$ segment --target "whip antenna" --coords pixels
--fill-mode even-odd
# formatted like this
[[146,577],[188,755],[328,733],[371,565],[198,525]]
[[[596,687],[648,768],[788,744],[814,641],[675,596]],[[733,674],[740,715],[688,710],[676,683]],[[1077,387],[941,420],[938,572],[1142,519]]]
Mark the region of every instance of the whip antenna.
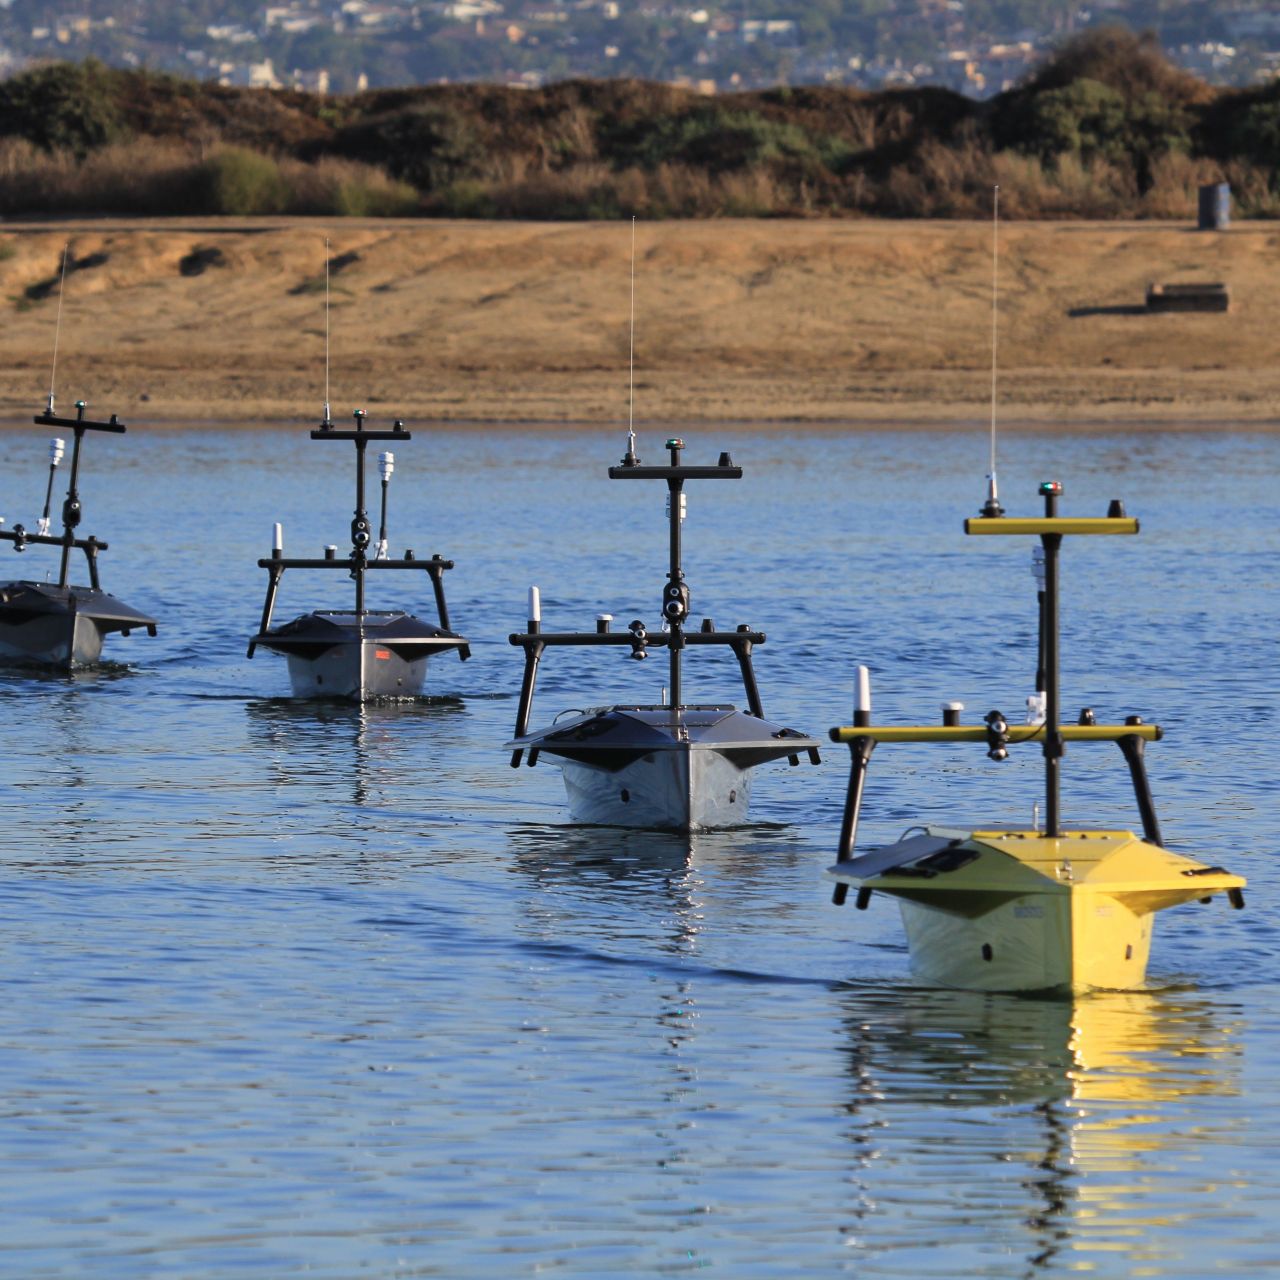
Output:
[[629,322],[630,336],[629,370],[628,443],[627,453],[623,461],[623,465],[636,465],[638,461],[634,447],[636,436],[634,429],[634,364],[635,310],[635,262],[636,218],[634,214],[631,220],[630,300],[630,318]]
[[999,187],[997,183],[993,188],[992,259],[992,307],[990,448],[987,499],[982,510],[982,516],[997,517],[1004,513],[998,499],[996,452],[997,375],[998,361],[998,249]]
[[56,316],[50,388],[47,400],[46,413],[51,416],[54,414],[56,371],[63,299],[70,243],[68,240],[64,245],[61,268],[57,311]]
[[331,255],[330,240],[326,237],[325,244],[325,389],[323,413],[325,423],[331,422],[330,395],[330,265]]

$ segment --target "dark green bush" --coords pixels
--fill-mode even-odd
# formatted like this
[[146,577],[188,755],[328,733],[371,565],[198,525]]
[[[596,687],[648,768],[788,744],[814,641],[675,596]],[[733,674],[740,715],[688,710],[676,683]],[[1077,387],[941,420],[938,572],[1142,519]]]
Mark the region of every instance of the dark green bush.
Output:
[[757,112],[727,110],[721,107],[711,107],[679,115],[668,115],[639,121],[614,132],[608,152],[618,169],[634,166],[652,170],[664,165],[685,165],[716,174],[746,170],[778,160],[818,167],[837,167],[853,149],[831,135],[816,138],[798,125],[771,119]]
[[1280,99],[1257,102],[1246,108],[1232,124],[1227,141],[1231,152],[1255,163],[1269,166],[1280,173]]
[[288,207],[290,193],[277,164],[272,158],[244,148],[226,147],[213,153],[200,167],[197,183],[200,212],[240,216],[280,213]]
[[330,153],[376,165],[425,193],[441,189],[461,180],[480,176],[486,152],[473,125],[458,111],[444,104],[426,103],[417,104],[359,122],[341,130],[327,149]]
[[1061,88],[1036,93],[1027,104],[1021,150],[1037,156],[1044,163],[1054,163],[1063,155],[1075,155],[1086,165],[1098,159],[1133,169],[1139,194],[1145,193],[1151,185],[1151,166],[1158,157],[1173,152],[1186,152],[1190,146],[1190,115],[1182,106],[1151,91],[1127,100],[1121,92],[1099,81],[1082,79]]
[[67,151],[81,158],[103,145],[120,139],[125,132],[119,109],[116,75],[94,59],[79,63],[60,63],[39,67],[0,83],[0,135],[21,137],[48,151]]

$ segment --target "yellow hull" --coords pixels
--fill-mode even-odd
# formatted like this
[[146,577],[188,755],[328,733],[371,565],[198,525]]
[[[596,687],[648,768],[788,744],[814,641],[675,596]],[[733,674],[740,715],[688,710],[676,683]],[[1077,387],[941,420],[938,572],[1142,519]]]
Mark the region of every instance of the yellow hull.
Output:
[[832,868],[828,875],[865,893],[880,892],[899,898],[915,976],[928,984],[984,991],[1087,990],[1131,990],[1144,984],[1155,911],[1225,892],[1237,903],[1245,880],[1144,841],[1129,831],[1086,831],[1049,838],[1037,832],[979,831],[970,833],[934,831]]

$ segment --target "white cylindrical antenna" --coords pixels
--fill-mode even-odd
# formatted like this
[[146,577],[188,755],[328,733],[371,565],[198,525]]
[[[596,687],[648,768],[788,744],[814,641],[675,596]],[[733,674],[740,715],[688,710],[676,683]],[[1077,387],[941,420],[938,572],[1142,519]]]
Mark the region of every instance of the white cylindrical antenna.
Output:
[[995,518],[1003,514],[998,497],[996,441],[998,346],[998,249],[999,187],[997,183],[993,188],[992,267],[991,388],[988,492],[982,515]]
[[864,713],[869,717],[871,710],[870,675],[868,666],[860,665],[856,668],[855,717],[859,712]]
[[65,441],[60,438],[52,438],[49,443],[49,453],[50,463],[45,502],[42,514],[37,523],[37,534],[46,536],[50,530],[50,517],[53,485],[56,470],[65,452]]
[[381,512],[379,538],[374,559],[381,560],[388,560],[387,519],[387,499],[389,480],[394,471],[394,454],[390,451],[385,451],[379,454],[379,467],[381,479]]
[[283,549],[283,528],[282,523],[276,522],[273,526],[273,552],[282,553]]
[[70,244],[68,240],[64,245],[62,260],[55,328],[50,387],[48,395],[46,411],[51,417],[54,413],[56,372],[63,300]]
[[541,609],[540,592],[538,586],[530,586],[528,593],[528,619],[532,622],[541,623]]

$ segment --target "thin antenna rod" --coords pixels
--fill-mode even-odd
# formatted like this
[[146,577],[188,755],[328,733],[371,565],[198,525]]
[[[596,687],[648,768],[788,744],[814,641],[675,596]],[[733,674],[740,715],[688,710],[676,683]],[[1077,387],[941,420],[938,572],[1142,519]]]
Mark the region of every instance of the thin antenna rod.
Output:
[[55,328],[50,387],[47,402],[46,412],[50,415],[54,414],[56,371],[65,281],[70,243],[69,239],[64,245],[62,260]]
[[635,315],[636,216],[633,215],[631,225],[630,308],[630,345],[629,368],[629,453],[633,453],[635,436],[634,427],[634,379]]
[[996,443],[997,439],[998,310],[998,269],[999,187],[997,183],[993,188],[992,259],[991,415],[990,426],[990,445],[988,483],[988,496],[981,513],[985,516],[994,518],[1003,514],[998,498]]
[[331,421],[330,396],[330,265],[331,255],[330,240],[326,236],[325,245],[325,387],[323,418],[325,422]]

